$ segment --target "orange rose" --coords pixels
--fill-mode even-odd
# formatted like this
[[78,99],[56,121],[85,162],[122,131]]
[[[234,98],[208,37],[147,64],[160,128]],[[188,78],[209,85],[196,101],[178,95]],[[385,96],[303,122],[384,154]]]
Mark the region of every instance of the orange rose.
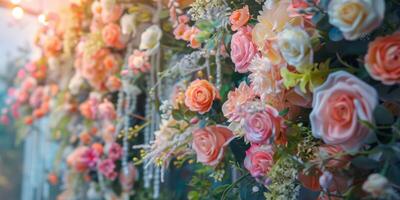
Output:
[[365,57],[365,66],[371,77],[376,80],[381,81],[387,85],[392,85],[400,82],[400,31],[391,35],[384,37],[379,37],[369,44],[368,54]]
[[250,15],[248,6],[247,5],[241,9],[239,9],[233,12],[229,18],[232,25],[231,28],[234,31],[238,30],[238,29],[246,24],[250,18]]
[[217,94],[215,87],[210,83],[206,80],[199,80],[199,79],[192,82],[187,89],[185,93],[185,105],[192,111],[198,112],[201,114],[208,112],[211,108],[214,99],[216,98]]

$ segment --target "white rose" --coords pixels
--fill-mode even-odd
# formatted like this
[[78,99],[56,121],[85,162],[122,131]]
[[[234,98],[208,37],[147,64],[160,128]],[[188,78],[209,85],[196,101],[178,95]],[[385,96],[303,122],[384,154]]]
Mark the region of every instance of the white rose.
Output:
[[340,30],[344,34],[345,39],[350,40],[355,40],[364,34],[368,34],[369,33],[379,26],[384,17],[385,7],[385,0],[333,0],[329,3],[328,8],[329,22]]
[[296,67],[299,72],[303,71],[305,66],[313,62],[313,55],[311,43],[311,39],[306,31],[299,27],[286,27],[282,32],[278,34],[278,45],[281,52],[287,63]]
[[123,15],[120,22],[122,34],[126,35],[131,34],[133,34],[130,36],[134,37],[136,34],[136,15],[134,14],[127,14]]
[[68,86],[69,91],[70,89],[71,94],[75,95],[78,94],[80,88],[84,81],[80,74],[78,73],[76,73],[71,80]]
[[162,36],[162,31],[157,25],[153,25],[149,27],[142,33],[141,38],[140,44],[139,46],[140,50],[147,50],[150,54],[156,49],[159,47],[159,43]]
[[384,194],[389,184],[387,178],[379,174],[375,174],[377,173],[369,175],[368,179],[366,180],[362,186],[362,189],[370,194],[375,197],[379,197],[380,195]]

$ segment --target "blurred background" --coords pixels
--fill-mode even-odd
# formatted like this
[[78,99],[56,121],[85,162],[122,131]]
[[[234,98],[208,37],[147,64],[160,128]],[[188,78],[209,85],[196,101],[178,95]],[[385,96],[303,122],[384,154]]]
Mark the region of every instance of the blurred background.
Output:
[[[0,0],[0,102],[1,109],[7,108],[5,100],[7,93],[7,87],[11,85],[19,68],[24,66],[29,58],[35,57],[35,49],[33,45],[33,41],[37,27],[41,21],[41,15],[49,11],[57,10],[68,2],[61,0]],[[47,144],[45,135],[41,128],[32,135],[27,136],[28,139],[21,144],[17,138],[20,137],[12,126],[6,126],[0,125],[0,199],[5,200],[28,199],[32,199],[33,195],[39,194],[51,190],[46,184],[46,168],[52,163],[35,163],[32,155],[51,157],[51,149],[56,144]],[[35,150],[40,150],[43,154],[33,154]],[[41,148],[43,143],[46,143],[46,148]],[[34,171],[35,176],[31,176]]]

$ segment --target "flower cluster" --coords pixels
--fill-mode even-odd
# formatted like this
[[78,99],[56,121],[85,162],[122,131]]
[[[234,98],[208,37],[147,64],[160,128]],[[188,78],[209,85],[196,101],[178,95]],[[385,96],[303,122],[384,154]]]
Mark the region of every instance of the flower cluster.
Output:
[[[79,188],[90,188],[85,198],[94,199],[103,196],[122,199],[147,197],[148,187],[153,184],[153,197],[158,198],[165,178],[177,181],[174,173],[164,176],[170,170],[174,172],[201,174],[201,179],[193,175],[187,199],[235,199],[244,192],[251,199],[299,199],[303,190],[320,199],[384,199],[399,199],[398,157],[400,120],[399,86],[400,82],[400,26],[398,1],[387,0],[269,0],[265,1],[183,0],[153,1],[82,0],[70,2],[68,13],[48,15],[48,23],[39,29],[35,42],[41,51],[40,58],[28,64],[17,73],[14,87],[9,89],[8,108],[2,110],[0,122],[9,123],[9,116],[20,118],[27,125],[34,125],[38,119],[48,116],[54,139],[62,144],[59,156],[68,164],[64,180],[80,178],[88,187],[77,187],[65,180],[66,190],[61,196],[70,199],[80,198],[74,195]],[[53,171],[49,176],[50,183],[57,184],[57,173]],[[141,177],[143,185],[133,184],[139,173]],[[233,185],[217,187],[220,181]],[[133,165],[144,165],[138,171]],[[187,197],[170,197],[174,199],[184,199]],[[241,190],[230,190],[238,186]]]

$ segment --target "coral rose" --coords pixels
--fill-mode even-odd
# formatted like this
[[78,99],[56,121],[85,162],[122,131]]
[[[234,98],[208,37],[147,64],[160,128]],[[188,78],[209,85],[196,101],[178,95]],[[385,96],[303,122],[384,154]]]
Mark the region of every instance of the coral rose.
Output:
[[239,9],[233,12],[229,18],[231,25],[232,23],[231,29],[234,31],[238,30],[238,29],[246,24],[250,18],[249,8],[247,4],[246,6],[245,6],[241,9]]
[[274,108],[272,106],[266,105],[265,110],[249,114],[245,119],[245,139],[252,143],[258,144],[262,144],[266,142],[272,135],[282,135],[280,134],[283,130],[284,122],[283,117],[279,116],[279,112]]
[[273,157],[274,153],[271,145],[257,145],[253,144],[246,152],[246,156],[244,161],[244,165],[245,167],[250,173],[253,177],[257,178],[264,177],[268,174],[272,167],[273,163]]
[[370,135],[370,130],[360,123],[359,119],[373,123],[373,111],[378,102],[378,98],[377,93],[374,88],[363,82],[356,77],[344,71],[338,71],[330,75],[324,84],[315,89],[313,100],[313,110],[310,115],[310,119],[313,135],[318,138],[322,138],[326,144],[337,145],[342,147],[347,151],[357,150]]
[[384,37],[379,37],[369,44],[368,54],[365,57],[365,66],[371,77],[377,80],[382,82],[387,85],[392,85],[400,82],[400,31],[392,35]]
[[231,54],[232,60],[235,65],[235,71],[236,71],[240,73],[245,73],[248,71],[248,67],[250,63],[253,58],[257,53],[257,49],[255,45],[253,43],[251,38],[251,34],[252,28],[248,26],[247,27],[243,27],[238,30],[239,31],[234,34],[233,34],[231,42]]
[[220,161],[223,157],[225,150],[225,148],[229,143],[233,137],[232,132],[228,129],[224,127],[220,126],[211,126],[200,129],[193,132],[193,141],[192,146],[196,153],[197,157],[197,161],[210,166],[216,166]]
[[187,89],[185,93],[185,104],[191,111],[198,112],[201,114],[203,114],[207,112],[211,109],[212,105],[213,102],[217,95],[217,92],[214,86],[206,80],[199,80],[199,79],[192,82]]

